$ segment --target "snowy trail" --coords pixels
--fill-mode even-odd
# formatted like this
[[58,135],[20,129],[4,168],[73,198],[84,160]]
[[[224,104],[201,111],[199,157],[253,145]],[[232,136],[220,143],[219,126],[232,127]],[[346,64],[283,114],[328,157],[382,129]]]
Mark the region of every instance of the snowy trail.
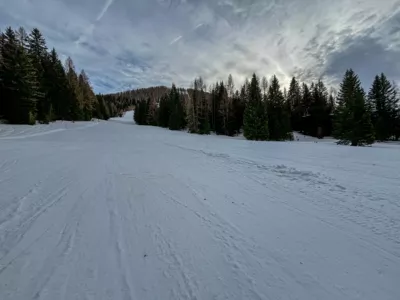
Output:
[[[328,143],[259,143],[216,137],[199,136],[130,124],[131,114],[124,118],[99,123],[94,126],[64,126],[65,130],[36,135],[18,132],[23,138],[15,139],[8,129],[7,139],[0,140],[0,300],[49,299],[305,299],[374,299],[396,300],[400,298],[400,214],[399,189],[400,147],[349,148]],[[55,124],[47,130],[58,130]]]

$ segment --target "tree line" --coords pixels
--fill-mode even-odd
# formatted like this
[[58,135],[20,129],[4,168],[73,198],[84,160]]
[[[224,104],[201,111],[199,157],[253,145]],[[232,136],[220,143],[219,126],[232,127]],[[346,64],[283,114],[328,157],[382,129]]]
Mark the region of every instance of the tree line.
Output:
[[0,120],[15,124],[34,124],[38,121],[42,123],[47,123],[57,120],[90,120],[94,118],[106,119],[116,113],[112,102],[107,103],[102,96],[96,97],[89,81],[87,74],[83,70],[77,75],[72,58],[67,58],[64,67],[55,49],[48,50],[45,39],[40,31],[36,27],[28,34],[23,27],[16,30],[8,27],[4,32],[0,32]]
[[328,89],[322,80],[309,84],[301,83],[293,76],[288,90],[282,89],[277,77],[273,76],[269,81],[264,77],[260,80],[255,74],[235,91],[232,75],[228,77],[227,83],[219,82],[207,88],[202,78],[195,78],[191,89],[179,90],[173,85],[171,90],[158,99],[152,98],[137,101],[135,120],[137,124],[167,127],[173,130],[187,129],[190,133],[207,134],[211,132],[231,136],[242,132],[248,140],[267,140],[280,141],[293,139],[292,131],[296,131],[320,138],[333,135],[342,144],[350,144],[354,146],[371,144],[375,141],[399,140],[400,134],[399,90],[383,73],[376,76],[367,95],[358,77],[350,68],[345,74],[337,92]]

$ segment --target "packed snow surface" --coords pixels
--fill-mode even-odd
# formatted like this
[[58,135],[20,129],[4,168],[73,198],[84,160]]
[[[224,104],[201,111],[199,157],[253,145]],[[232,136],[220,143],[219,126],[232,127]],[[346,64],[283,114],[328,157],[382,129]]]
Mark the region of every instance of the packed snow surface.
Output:
[[50,125],[28,126],[0,125],[0,300],[59,299],[63,300],[84,299],[142,300],[151,299],[264,299],[335,300],[339,299],[382,300],[400,300],[400,146],[379,144],[372,147],[358,148],[339,146],[332,142],[255,142],[212,136],[202,136],[134,125],[131,112],[123,118],[106,121],[79,123],[57,122]]

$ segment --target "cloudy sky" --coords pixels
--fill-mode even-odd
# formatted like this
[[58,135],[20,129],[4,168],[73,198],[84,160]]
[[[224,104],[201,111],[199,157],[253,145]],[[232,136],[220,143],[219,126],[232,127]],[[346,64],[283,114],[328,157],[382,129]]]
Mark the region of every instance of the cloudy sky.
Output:
[[323,77],[331,86],[337,84],[346,69],[352,67],[359,75],[365,86],[369,85],[376,73],[385,72],[390,79],[400,82],[400,0],[0,0],[0,29],[10,26],[38,27],[44,34],[50,47],[55,47],[62,57],[71,56],[77,68],[86,70],[97,93],[160,85],[169,85],[173,82],[180,86],[187,87],[195,76],[202,76],[208,84],[218,80],[225,80],[230,72],[238,85],[254,72],[260,76],[270,76],[275,73],[285,86],[293,75],[307,82]]

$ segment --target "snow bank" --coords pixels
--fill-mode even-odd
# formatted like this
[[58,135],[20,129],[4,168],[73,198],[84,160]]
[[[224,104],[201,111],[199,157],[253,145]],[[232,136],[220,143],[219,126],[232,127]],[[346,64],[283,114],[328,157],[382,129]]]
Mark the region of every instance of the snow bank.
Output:
[[95,126],[99,121],[85,122],[81,121],[77,122],[65,121],[58,121],[48,124],[24,125],[0,124],[0,139],[20,138],[24,138],[38,136],[62,131],[72,129],[86,128],[87,127]]

